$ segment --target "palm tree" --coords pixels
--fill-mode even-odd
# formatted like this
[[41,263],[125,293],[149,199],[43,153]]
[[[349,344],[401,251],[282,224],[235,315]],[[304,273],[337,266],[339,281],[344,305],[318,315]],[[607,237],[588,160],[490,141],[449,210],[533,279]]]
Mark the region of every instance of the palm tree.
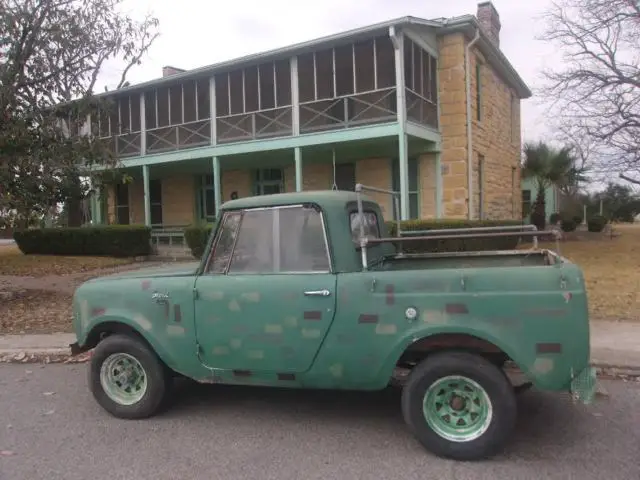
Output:
[[536,198],[532,207],[531,221],[539,229],[544,229],[546,225],[545,193],[548,187],[557,186],[564,193],[575,192],[580,184],[586,180],[586,168],[576,166],[576,157],[572,154],[573,148],[567,146],[557,149],[543,142],[525,143],[524,148],[523,178],[534,178],[537,189]]

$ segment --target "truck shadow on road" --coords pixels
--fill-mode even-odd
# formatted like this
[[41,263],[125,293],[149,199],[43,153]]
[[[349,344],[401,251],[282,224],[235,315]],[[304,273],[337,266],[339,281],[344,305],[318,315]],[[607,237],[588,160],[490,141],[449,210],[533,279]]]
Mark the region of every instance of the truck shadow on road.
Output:
[[[301,424],[331,434],[336,431],[352,431],[354,435],[382,434],[386,439],[395,439],[409,444],[414,440],[405,426],[400,409],[401,389],[393,386],[379,392],[361,392],[325,390],[301,390],[221,385],[201,385],[190,382],[180,382],[177,386],[172,405],[162,416],[176,420],[183,416],[200,415],[208,421],[215,421],[214,417],[235,417],[252,422],[265,428],[297,429]],[[591,406],[574,405],[568,395],[531,390],[518,396],[518,417],[517,430],[505,452],[506,457],[515,456],[521,459],[534,459],[555,458],[571,451],[593,444],[593,438],[599,427],[598,422],[602,422]]]

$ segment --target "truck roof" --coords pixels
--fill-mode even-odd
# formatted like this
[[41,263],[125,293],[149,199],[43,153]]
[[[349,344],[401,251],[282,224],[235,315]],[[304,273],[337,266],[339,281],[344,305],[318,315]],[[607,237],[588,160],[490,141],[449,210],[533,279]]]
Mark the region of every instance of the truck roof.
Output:
[[[357,197],[356,192],[352,191],[317,190],[311,191],[284,193],[252,196],[234,200],[227,201],[221,206],[221,210],[243,209],[289,205],[304,203],[316,203],[322,208],[343,208],[348,203],[357,201]],[[374,201],[370,198],[363,194],[362,201]]]

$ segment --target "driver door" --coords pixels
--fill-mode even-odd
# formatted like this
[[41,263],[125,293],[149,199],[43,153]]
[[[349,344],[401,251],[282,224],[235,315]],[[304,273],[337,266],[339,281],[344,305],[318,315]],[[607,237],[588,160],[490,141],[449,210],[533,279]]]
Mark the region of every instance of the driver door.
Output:
[[198,296],[195,304],[196,328],[203,363],[212,368],[290,373],[304,372],[310,367],[334,318],[336,276],[332,273],[323,215],[319,209],[301,205],[271,207],[226,212],[221,220],[222,224],[217,234],[205,272],[196,281]]

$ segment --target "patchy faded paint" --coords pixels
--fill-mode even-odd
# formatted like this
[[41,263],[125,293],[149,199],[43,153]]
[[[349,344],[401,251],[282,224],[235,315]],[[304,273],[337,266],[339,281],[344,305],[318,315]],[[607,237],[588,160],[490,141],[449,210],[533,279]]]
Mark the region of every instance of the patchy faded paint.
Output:
[[391,285],[386,285],[385,289],[386,295],[386,305],[394,305],[395,303],[395,290],[394,285],[390,284]]
[[276,334],[280,334],[284,331],[282,325],[276,324],[266,324],[264,328],[265,333]]
[[377,324],[375,330],[376,334],[381,335],[395,335],[397,332],[397,326],[394,324]]
[[180,305],[176,304],[175,306],[174,304],[174,316],[175,322],[180,323],[182,320],[182,316],[181,309]]
[[344,368],[345,367],[341,364],[337,363],[332,365],[328,368],[332,376],[339,378],[343,376]]
[[447,303],[445,306],[445,313],[448,314],[467,314],[469,313],[467,305],[460,303]]
[[105,314],[106,310],[105,308],[101,307],[93,307],[91,310],[91,315],[92,317],[101,316]]
[[303,337],[306,338],[312,339],[319,338],[321,334],[321,331],[317,329],[309,329],[303,328],[301,332]]
[[226,346],[217,346],[213,348],[213,354],[216,355],[227,355],[230,353],[230,349]]
[[240,338],[234,338],[230,340],[230,344],[231,348],[236,349],[236,350],[242,347],[242,339]]
[[240,306],[237,300],[236,299],[232,299],[229,303],[228,305],[228,309],[233,312],[241,311],[240,310]]
[[219,301],[224,299],[224,292],[220,291],[206,291],[206,290],[201,293],[203,299],[205,299],[211,301]]
[[248,351],[247,355],[250,359],[259,360],[264,358],[264,351],[260,350],[252,350]]
[[137,313],[133,315],[133,321],[139,325],[143,330],[147,331],[151,331],[153,327],[152,323],[147,317],[140,313]]
[[243,299],[249,302],[259,302],[260,300],[260,293],[258,292],[250,292],[248,293],[242,293],[241,296]]
[[298,323],[298,319],[294,316],[288,316],[284,318],[283,323],[285,326],[293,328],[297,327]]
[[554,360],[550,358],[544,357],[539,357],[534,361],[532,370],[537,374],[541,374],[543,375],[548,373],[552,371],[554,367]]
[[378,315],[372,314],[361,314],[358,318],[358,323],[364,324],[368,324],[377,323],[378,321]]
[[305,311],[302,317],[306,320],[321,320],[322,318],[322,312],[318,311]]
[[151,281],[149,280],[143,280],[141,283],[141,289],[144,291],[146,291],[150,289],[151,285]]
[[184,336],[186,331],[184,327],[177,325],[168,325],[166,329],[166,331],[167,335],[172,336]]
[[422,313],[422,318],[424,323],[438,324],[447,323],[448,317],[446,313],[440,310],[431,310],[425,309]]

